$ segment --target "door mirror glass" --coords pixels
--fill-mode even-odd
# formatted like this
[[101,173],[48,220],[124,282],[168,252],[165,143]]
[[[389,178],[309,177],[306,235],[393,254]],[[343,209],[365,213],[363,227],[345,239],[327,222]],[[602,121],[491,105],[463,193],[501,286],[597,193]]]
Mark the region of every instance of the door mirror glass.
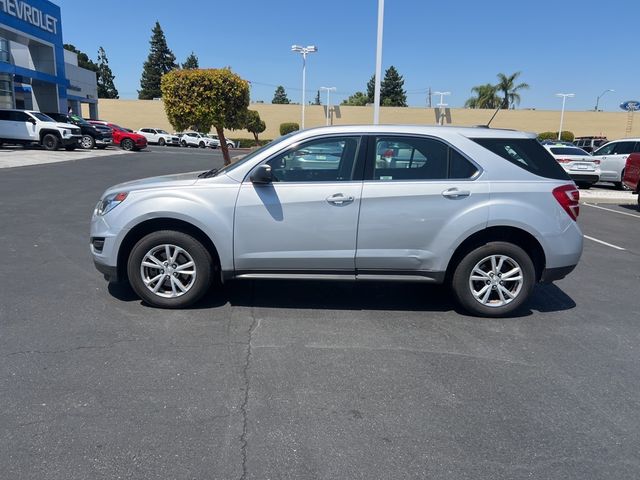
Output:
[[255,184],[267,184],[272,182],[273,178],[271,169],[271,165],[264,164],[259,166],[251,173],[250,178],[251,182]]

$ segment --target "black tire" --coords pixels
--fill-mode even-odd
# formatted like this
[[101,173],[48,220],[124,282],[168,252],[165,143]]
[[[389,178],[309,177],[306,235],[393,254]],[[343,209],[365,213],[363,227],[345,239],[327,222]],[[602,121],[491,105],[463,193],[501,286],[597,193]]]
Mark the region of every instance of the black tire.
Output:
[[76,145],[69,145],[64,147],[66,151],[74,151],[76,149]]
[[133,140],[129,138],[126,138],[121,141],[121,145],[120,145],[123,150],[130,151],[134,150],[135,146],[135,144]]
[[60,142],[59,138],[55,134],[49,133],[44,135],[41,143],[43,147],[47,150],[52,151],[59,149]]
[[187,147],[187,145],[186,141],[182,140],[180,143],[182,147]]
[[201,143],[200,141],[198,145],[199,147],[200,148],[204,148],[206,147],[205,143],[201,141]]
[[161,137],[158,141],[158,145],[160,146],[164,146],[166,143],[164,139],[164,138]]
[[[163,230],[148,234],[137,242],[130,253],[127,264],[128,279],[134,291],[149,305],[162,308],[185,308],[195,303],[209,290],[212,280],[212,260],[211,256],[204,246],[195,238],[185,233],[171,230]],[[180,253],[175,261],[179,265],[180,261],[193,261],[194,275],[182,275],[178,272],[170,272],[171,264],[165,264],[166,256],[163,252],[163,245],[170,245],[183,250],[187,255]],[[161,270],[157,267],[149,268],[142,265],[146,255],[150,253],[157,249],[154,257],[161,261],[162,265],[166,265],[167,270]],[[166,292],[171,285],[174,293],[178,293],[178,287],[174,285],[172,276],[177,278],[184,287],[188,287],[184,293],[180,292],[178,296],[169,297],[161,295],[172,295]],[[156,278],[161,275],[161,279],[147,287],[142,276]],[[159,293],[154,293],[150,288],[156,287],[159,282]]]
[[80,144],[83,149],[93,149],[96,145],[95,138],[90,135],[83,135]]
[[[452,286],[455,296],[462,307],[471,314],[483,317],[502,317],[507,316],[522,307],[532,293],[536,278],[535,268],[531,259],[524,250],[513,244],[507,242],[495,241],[476,248],[465,255],[456,267],[452,279]],[[485,280],[471,280],[472,273],[477,266],[484,272],[483,262],[487,261],[486,265],[490,265],[489,259],[493,256],[503,256],[509,258],[503,262],[502,268],[492,273],[500,273],[500,275],[487,276]],[[502,273],[507,273],[504,269],[513,269],[514,265],[520,268],[521,274],[521,282],[518,287],[517,280],[501,280]],[[488,294],[482,292],[485,286],[489,288],[488,298],[483,302],[475,297],[472,288],[478,288],[478,295],[483,297]],[[501,289],[509,292],[515,296],[505,304],[498,305],[505,294],[498,290]],[[476,274],[474,278],[483,278]]]

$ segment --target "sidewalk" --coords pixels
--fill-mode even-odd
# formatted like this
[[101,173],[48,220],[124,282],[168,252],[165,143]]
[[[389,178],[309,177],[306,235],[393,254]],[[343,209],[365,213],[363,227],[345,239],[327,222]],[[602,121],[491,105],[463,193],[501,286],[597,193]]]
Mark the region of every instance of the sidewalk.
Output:
[[34,148],[25,149],[20,146],[5,146],[0,149],[0,169],[61,162],[124,154],[131,153],[118,148],[109,148],[102,150],[95,149],[89,150],[77,149],[73,151],[67,151],[63,149],[55,151],[50,151]]
[[592,203],[626,204],[637,204],[638,200],[637,195],[629,191],[616,190],[596,187],[587,190],[582,188],[580,191],[580,200]]

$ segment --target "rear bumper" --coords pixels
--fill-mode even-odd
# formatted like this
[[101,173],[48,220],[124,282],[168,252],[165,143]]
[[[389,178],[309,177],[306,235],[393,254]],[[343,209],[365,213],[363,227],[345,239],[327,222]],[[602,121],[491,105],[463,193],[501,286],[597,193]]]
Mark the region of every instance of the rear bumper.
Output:
[[595,183],[599,181],[600,177],[599,175],[591,173],[584,173],[584,174],[573,172],[569,172],[569,177],[570,175],[571,179],[577,182],[584,182]]
[[542,273],[540,281],[542,283],[548,283],[565,278],[568,275],[575,269],[576,265],[572,265],[568,266],[552,268],[545,268]]

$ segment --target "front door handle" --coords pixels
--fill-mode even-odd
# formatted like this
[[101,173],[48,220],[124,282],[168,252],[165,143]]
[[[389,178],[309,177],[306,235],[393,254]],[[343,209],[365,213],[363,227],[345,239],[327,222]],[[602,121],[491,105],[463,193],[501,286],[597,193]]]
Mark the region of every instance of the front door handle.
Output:
[[326,198],[327,202],[333,205],[340,206],[348,204],[353,202],[355,197],[351,196],[345,196],[345,195],[341,193],[337,193]]
[[466,190],[459,190],[459,189],[455,187],[446,190],[442,192],[442,196],[446,197],[447,198],[457,198],[468,197],[471,193],[470,191]]

